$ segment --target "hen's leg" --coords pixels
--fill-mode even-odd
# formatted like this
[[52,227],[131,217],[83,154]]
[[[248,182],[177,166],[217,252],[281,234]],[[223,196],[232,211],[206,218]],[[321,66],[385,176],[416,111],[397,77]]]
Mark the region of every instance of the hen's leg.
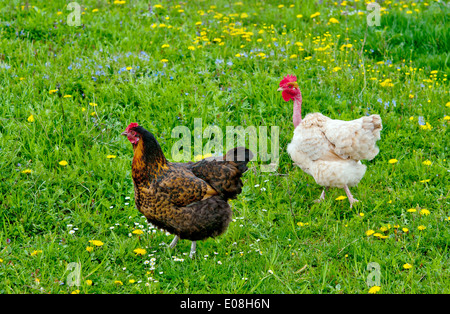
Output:
[[350,208],[352,208],[353,204],[353,203],[358,202],[358,200],[354,198],[349,189],[347,185],[344,186],[344,191],[345,191],[350,203]]
[[170,248],[174,248],[176,245],[179,239],[178,235],[177,237],[176,235],[175,237],[169,246]]
[[192,258],[193,258],[193,257],[196,252],[196,241],[192,241],[190,254],[189,257]]
[[325,199],[325,195],[329,188],[327,187],[325,187],[321,194],[320,198],[315,200],[314,202],[318,203],[324,200]]

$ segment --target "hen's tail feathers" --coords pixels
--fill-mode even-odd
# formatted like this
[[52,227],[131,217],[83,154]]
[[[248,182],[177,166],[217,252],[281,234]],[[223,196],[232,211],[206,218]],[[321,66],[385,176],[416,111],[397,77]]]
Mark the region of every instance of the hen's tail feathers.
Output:
[[369,144],[364,151],[364,156],[360,159],[372,160],[379,153],[379,149],[376,144],[376,141],[380,140],[380,132],[382,129],[382,121],[379,115],[371,115],[363,118],[362,128],[367,132],[372,135],[366,138],[369,140]]
[[237,147],[232,149],[227,152],[223,159],[226,161],[231,161],[235,163],[238,170],[242,173],[243,173],[248,169],[247,167],[247,163],[253,158],[254,154],[248,149],[244,147]]
[[371,115],[363,118],[363,128],[372,132],[376,140],[380,140],[380,132],[382,129],[382,121],[380,116],[378,115]]

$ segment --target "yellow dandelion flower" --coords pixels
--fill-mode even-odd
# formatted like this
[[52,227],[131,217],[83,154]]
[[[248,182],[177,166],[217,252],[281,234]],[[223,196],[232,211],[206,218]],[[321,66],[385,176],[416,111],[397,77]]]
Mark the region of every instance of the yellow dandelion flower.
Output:
[[96,9],[93,9],[92,12],[98,12],[100,10]]
[[410,232],[409,231],[409,229],[407,228],[402,228],[402,231],[406,233]]
[[335,67],[331,70],[334,72],[339,72],[337,71],[341,70],[341,67]]
[[419,227],[418,225],[418,230],[422,231],[426,229],[426,227],[422,225],[420,225]]
[[409,94],[409,98],[412,99],[414,98],[414,95],[413,94]]
[[93,282],[91,281],[93,280],[87,280],[85,281],[86,285],[91,286]]
[[137,229],[132,232],[134,234],[140,235],[144,233],[141,229]]
[[420,212],[421,215],[425,215],[426,216],[430,215],[430,211],[426,209],[422,209]]
[[432,179],[423,179],[425,180],[421,180],[418,182],[425,183],[426,183],[430,181]]
[[320,12],[316,12],[310,16],[311,19],[316,18],[314,17],[320,16],[321,13]]
[[163,48],[167,48],[171,46],[168,44],[164,44],[160,47]]
[[379,290],[380,292],[381,287],[379,286],[373,286],[369,289],[368,293],[372,294],[376,294]]
[[98,240],[89,240],[89,244],[90,243],[95,246],[99,246],[98,247],[105,245],[104,244],[102,241]]
[[168,59],[163,59],[159,62],[166,63],[168,62]]
[[141,256],[145,254],[146,254],[146,250],[144,249],[138,248],[132,251],[137,254],[136,255],[136,256],[141,255]]
[[33,115],[30,115],[27,119],[27,121],[31,123],[35,121],[35,119]]
[[106,158],[111,159],[117,158],[116,157],[116,155],[107,155]]
[[394,164],[398,162],[398,160],[396,159],[391,159],[387,162],[390,164]]
[[383,87],[391,87],[393,86],[392,81],[391,79],[387,79],[385,80],[379,84]]
[[193,46],[188,46],[188,50],[194,51],[196,48]]
[[119,286],[123,285],[122,281],[117,280],[113,282],[115,283],[113,284],[119,285],[121,285]]
[[65,95],[62,97],[66,98],[70,98],[73,96],[71,95]]
[[61,160],[59,163],[59,165],[63,166],[67,166],[68,164],[68,162],[64,160]]
[[374,230],[368,230],[364,233],[368,236],[373,235],[375,233]]
[[329,23],[338,24],[339,24],[339,20],[338,20],[335,18],[330,18]]
[[87,248],[86,246],[86,251],[91,252],[92,252],[94,248],[92,246],[88,246]]
[[411,264],[407,263],[403,265],[403,268],[406,269],[411,269],[413,266]]
[[42,253],[44,251],[40,250],[36,250],[30,253],[31,256],[37,256],[37,255]]
[[298,58],[297,57],[297,55],[296,54],[292,54],[290,57],[290,59]]
[[128,71],[132,70],[132,68],[133,67],[129,66],[127,67],[126,68],[127,72]]
[[344,50],[344,48],[352,48],[353,45],[351,44],[343,44],[340,48],[340,50]]
[[300,18],[304,17],[303,16],[302,14],[299,14],[295,17]]
[[49,94],[53,94],[57,92],[59,90],[55,89],[53,90],[49,90]]
[[429,121],[428,123],[427,121],[425,125],[419,125],[420,128],[424,130],[430,130],[434,128],[430,125]]
[[98,105],[95,103],[89,103],[89,105],[94,107]]
[[341,196],[343,195],[339,196],[334,200],[338,201],[343,200],[348,198],[345,196]]
[[31,169],[26,169],[20,172],[24,174],[28,174],[32,173],[32,170]]
[[206,158],[210,157],[213,155],[210,153],[203,155],[198,155],[194,156],[194,161],[199,161]]
[[407,210],[407,212],[411,212],[410,213],[418,211],[414,208],[411,208]]
[[424,162],[423,160],[423,164],[428,166],[432,164],[433,163],[429,160],[425,160]]

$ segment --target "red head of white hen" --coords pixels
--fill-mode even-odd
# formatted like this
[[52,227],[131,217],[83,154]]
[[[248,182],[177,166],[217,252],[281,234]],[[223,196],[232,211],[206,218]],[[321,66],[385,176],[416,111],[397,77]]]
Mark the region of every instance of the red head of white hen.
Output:
[[302,97],[297,81],[297,77],[293,75],[287,75],[281,81],[279,85],[278,91],[282,91],[282,96],[285,101],[288,101],[298,99],[301,101],[301,97]]
[[287,75],[281,81],[279,85],[278,91],[282,91],[282,95],[283,99],[287,102],[293,100],[294,105],[293,108],[293,123],[295,128],[302,122],[301,111],[302,97],[297,81],[297,77],[293,75]]

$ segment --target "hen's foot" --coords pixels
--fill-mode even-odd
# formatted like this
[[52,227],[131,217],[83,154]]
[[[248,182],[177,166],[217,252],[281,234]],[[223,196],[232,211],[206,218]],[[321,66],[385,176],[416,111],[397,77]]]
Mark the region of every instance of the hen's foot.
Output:
[[196,252],[196,241],[192,241],[190,255],[188,256],[192,259],[194,255]]
[[359,202],[358,200],[354,198],[349,189],[347,185],[345,185],[344,189],[346,193],[348,199],[350,203],[350,208],[352,208],[352,207],[355,202]]
[[169,246],[171,249],[175,247],[179,239],[178,235],[177,237],[176,235],[175,237]]
[[316,203],[319,203],[325,199],[325,195],[327,190],[328,192],[328,188],[325,188],[322,192],[320,198],[313,201]]

